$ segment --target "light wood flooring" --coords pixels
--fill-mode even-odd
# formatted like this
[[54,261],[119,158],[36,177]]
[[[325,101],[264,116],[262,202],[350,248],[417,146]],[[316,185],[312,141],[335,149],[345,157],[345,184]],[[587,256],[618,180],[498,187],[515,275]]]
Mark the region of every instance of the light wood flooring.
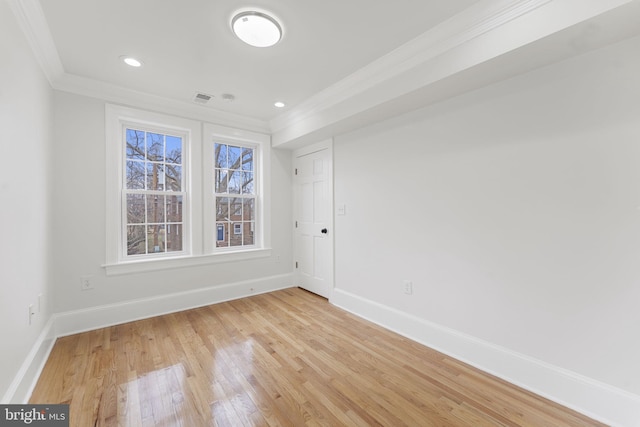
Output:
[[31,398],[31,403],[69,403],[72,426],[290,426],[322,425],[330,426],[597,426],[601,424],[336,308],[320,297],[297,288],[284,290],[92,331],[58,339]]

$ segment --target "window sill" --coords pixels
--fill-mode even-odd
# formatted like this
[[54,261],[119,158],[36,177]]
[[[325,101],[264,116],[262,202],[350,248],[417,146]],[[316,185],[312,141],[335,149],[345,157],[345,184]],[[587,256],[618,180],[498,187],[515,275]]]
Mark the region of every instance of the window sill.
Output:
[[257,249],[202,255],[146,260],[140,260],[103,265],[107,276],[112,276],[164,270],[199,266],[230,262],[234,262],[267,257],[271,256],[271,249]]

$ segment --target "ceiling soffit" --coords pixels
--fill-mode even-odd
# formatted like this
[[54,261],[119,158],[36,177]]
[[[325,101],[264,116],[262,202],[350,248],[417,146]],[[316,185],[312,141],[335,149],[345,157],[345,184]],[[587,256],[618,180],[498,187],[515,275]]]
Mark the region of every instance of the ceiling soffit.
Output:
[[[602,41],[592,40],[590,48],[596,48],[607,42],[616,41],[615,32],[628,37],[629,28],[640,30],[639,20],[626,19],[626,26],[615,23],[630,16],[640,16],[639,3],[632,0],[615,0],[604,2],[597,0],[522,0],[480,2],[334,85],[317,94],[285,114],[271,120],[272,144],[277,147],[296,147],[309,142],[341,133],[469,91],[494,82],[584,52],[571,47],[572,41],[581,26],[602,27],[592,23],[608,13],[616,14],[616,19],[606,21],[608,27],[601,32]],[[500,67],[489,67],[494,60]],[[544,49],[535,49],[539,43]]]

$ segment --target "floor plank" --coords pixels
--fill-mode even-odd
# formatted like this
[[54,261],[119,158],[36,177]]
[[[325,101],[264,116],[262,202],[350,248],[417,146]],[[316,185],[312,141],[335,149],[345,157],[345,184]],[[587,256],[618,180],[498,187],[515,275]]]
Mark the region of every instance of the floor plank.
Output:
[[72,426],[468,426],[602,426],[592,420],[332,306],[324,299],[300,289],[292,288],[61,338],[57,340],[31,398],[31,403],[69,403]]

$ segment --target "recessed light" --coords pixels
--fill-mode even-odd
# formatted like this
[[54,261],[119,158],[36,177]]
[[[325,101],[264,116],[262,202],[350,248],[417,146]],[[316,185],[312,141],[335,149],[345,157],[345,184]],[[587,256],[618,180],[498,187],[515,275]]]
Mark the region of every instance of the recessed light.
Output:
[[282,108],[285,107],[286,104],[284,102],[278,101],[274,103],[274,106],[278,108]]
[[232,19],[231,26],[234,33],[239,39],[248,44],[255,47],[269,47],[274,45],[282,38],[282,27],[274,18],[265,13],[251,10],[237,13]]
[[140,67],[142,66],[142,62],[137,59],[133,57],[127,56],[120,56],[121,60],[126,64],[132,67]]

